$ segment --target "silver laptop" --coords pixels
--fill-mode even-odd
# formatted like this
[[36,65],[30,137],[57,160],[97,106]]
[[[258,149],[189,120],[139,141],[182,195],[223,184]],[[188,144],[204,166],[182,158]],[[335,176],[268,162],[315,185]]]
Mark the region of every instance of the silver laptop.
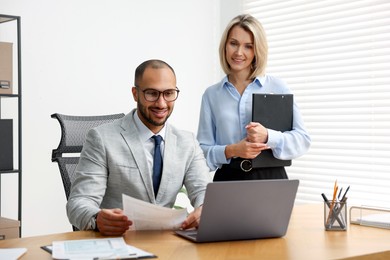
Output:
[[266,238],[281,237],[286,234],[299,183],[299,180],[260,180],[219,182],[208,183],[199,226],[197,230],[181,230],[175,231],[176,234],[195,242],[208,242],[238,240]]

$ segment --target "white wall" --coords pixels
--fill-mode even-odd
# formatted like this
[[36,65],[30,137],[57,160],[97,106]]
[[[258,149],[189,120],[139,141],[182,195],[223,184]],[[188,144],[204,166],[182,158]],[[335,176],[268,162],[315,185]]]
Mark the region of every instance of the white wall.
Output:
[[[22,237],[27,236],[72,231],[66,216],[65,207],[66,200],[57,164],[51,162],[51,150],[57,147],[60,136],[60,127],[56,120],[49,118],[52,113],[87,115],[127,112],[135,106],[130,92],[135,67],[146,59],[157,58],[167,61],[176,71],[180,93],[171,122],[181,128],[196,132],[201,96],[205,88],[220,79],[221,75],[217,51],[219,42],[221,22],[220,9],[226,9],[233,17],[235,1],[199,0],[132,1],[128,0],[66,0],[0,0],[1,13],[21,16],[22,26],[23,115],[23,188]],[[10,181],[2,180],[2,216],[16,218],[16,196],[3,196],[15,193],[15,181]]]

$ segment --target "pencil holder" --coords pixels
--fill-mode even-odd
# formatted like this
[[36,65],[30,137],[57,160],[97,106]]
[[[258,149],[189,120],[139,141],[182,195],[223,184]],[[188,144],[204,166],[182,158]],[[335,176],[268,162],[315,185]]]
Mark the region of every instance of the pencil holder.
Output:
[[324,222],[325,230],[330,231],[343,231],[347,230],[347,206],[346,202],[324,202]]

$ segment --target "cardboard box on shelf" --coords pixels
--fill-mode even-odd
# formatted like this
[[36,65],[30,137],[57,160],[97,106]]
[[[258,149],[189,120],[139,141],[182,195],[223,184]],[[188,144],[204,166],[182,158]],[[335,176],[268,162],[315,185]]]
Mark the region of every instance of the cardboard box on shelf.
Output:
[[0,94],[11,94],[13,93],[12,88],[12,75],[13,77],[12,70],[13,65],[12,58],[12,51],[13,43],[5,42],[0,42]]

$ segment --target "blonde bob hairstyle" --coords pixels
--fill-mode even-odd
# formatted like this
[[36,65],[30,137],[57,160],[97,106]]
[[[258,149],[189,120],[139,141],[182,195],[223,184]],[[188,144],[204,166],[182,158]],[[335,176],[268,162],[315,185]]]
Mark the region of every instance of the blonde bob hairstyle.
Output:
[[224,72],[228,75],[231,73],[230,65],[227,61],[226,56],[226,45],[228,41],[229,34],[233,27],[238,26],[245,30],[253,35],[254,44],[254,57],[251,68],[251,73],[248,79],[252,79],[265,73],[265,69],[267,64],[268,50],[268,46],[265,32],[261,24],[257,19],[252,16],[248,14],[245,14],[234,17],[230,22],[226,28],[222,36],[219,48],[219,53],[221,66]]

